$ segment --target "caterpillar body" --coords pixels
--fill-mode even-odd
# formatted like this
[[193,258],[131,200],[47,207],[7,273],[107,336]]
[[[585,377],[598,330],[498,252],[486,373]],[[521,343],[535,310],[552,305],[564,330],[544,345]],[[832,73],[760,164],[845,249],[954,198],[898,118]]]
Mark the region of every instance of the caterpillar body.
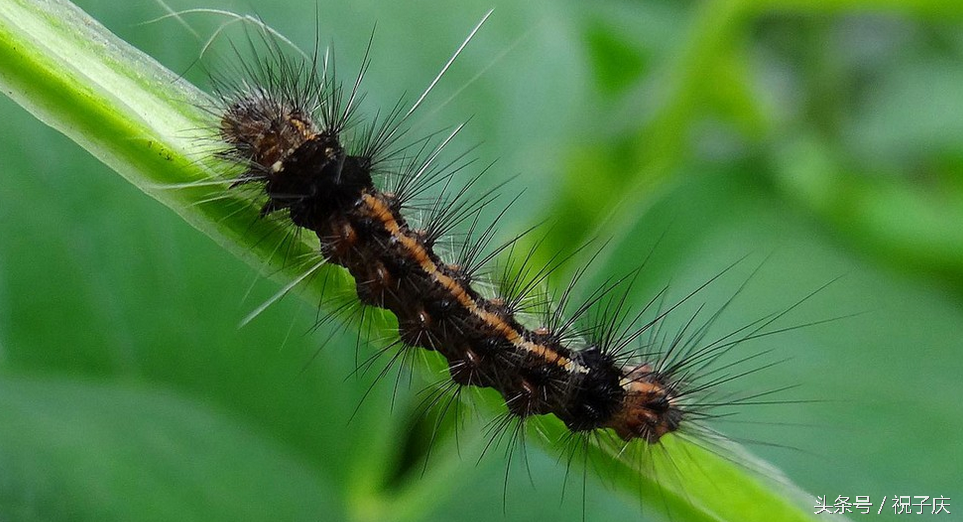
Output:
[[[389,310],[398,318],[400,339],[406,345],[436,351],[447,359],[451,378],[460,385],[493,388],[501,394],[510,412],[520,417],[553,414],[575,433],[610,428],[624,440],[641,439],[652,444],[679,427],[686,417],[685,385],[669,367],[661,367],[653,361],[622,364],[625,339],[609,338],[609,343],[580,341],[570,332],[573,323],[556,314],[551,322],[531,328],[521,324],[517,300],[502,297],[486,298],[474,286],[473,258],[448,263],[433,249],[446,220],[427,218],[436,228],[413,228],[403,214],[407,201],[404,194],[378,189],[372,179],[387,162],[387,146],[400,130],[392,117],[363,133],[371,138],[354,148],[344,141],[358,84],[344,100],[341,87],[315,68],[276,63],[277,70],[298,71],[302,76],[226,94],[219,132],[230,148],[225,154],[243,160],[248,167],[234,185],[260,184],[267,198],[261,214],[285,212],[296,227],[314,232],[321,244],[320,253],[328,262],[345,267],[354,278],[358,297],[364,304]],[[411,182],[431,167],[432,155],[409,165],[401,179]]]

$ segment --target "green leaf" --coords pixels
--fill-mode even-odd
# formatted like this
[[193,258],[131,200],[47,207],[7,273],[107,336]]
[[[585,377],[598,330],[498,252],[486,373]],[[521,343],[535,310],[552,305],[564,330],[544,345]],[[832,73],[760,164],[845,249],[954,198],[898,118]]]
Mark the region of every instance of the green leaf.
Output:
[[242,420],[199,405],[190,399],[154,388],[63,379],[2,377],[0,381],[0,505],[6,520],[144,520],[212,521],[317,520],[322,517],[338,517],[338,504],[329,486],[300,456],[246,425]]

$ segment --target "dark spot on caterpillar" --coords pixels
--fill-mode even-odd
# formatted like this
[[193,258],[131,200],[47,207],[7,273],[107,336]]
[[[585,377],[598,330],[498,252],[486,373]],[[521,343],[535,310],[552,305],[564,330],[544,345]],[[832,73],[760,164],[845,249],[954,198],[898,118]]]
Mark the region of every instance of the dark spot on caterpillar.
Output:
[[453,381],[462,386],[482,386],[481,382],[477,377],[477,373],[480,369],[482,365],[482,358],[470,347],[462,347],[460,351],[463,355],[463,359],[457,359],[453,358],[449,359],[449,372]]
[[434,349],[434,347],[427,343],[428,337],[432,331],[432,327],[434,322],[430,314],[422,308],[416,308],[416,309],[397,314],[399,319],[399,334],[402,341],[407,345],[416,347],[419,346],[430,349]]

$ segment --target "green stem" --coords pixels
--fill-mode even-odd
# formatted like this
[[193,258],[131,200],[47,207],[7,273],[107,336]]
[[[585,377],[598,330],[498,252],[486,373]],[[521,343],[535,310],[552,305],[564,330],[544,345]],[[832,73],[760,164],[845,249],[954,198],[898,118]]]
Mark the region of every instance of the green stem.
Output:
[[[210,151],[215,142],[209,131],[216,123],[203,109],[212,105],[210,97],[121,40],[70,2],[58,0],[1,0],[0,11],[0,84],[6,94],[43,122],[66,135],[154,199],[166,205],[190,223],[236,255],[259,267],[267,263],[288,277],[297,275],[296,267],[285,267],[272,253],[273,245],[263,241],[257,244],[250,239],[284,231],[282,225],[257,218],[257,207],[236,195],[209,205],[203,202],[225,196],[225,185],[199,184],[187,187],[182,185],[211,179],[231,168],[213,158]],[[293,245],[295,255],[312,251],[309,242]]]

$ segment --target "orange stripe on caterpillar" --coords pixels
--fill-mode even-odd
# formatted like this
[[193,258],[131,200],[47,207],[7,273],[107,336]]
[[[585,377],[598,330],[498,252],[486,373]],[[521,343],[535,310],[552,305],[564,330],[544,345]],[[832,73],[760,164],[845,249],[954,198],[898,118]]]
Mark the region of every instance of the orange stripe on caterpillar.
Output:
[[547,346],[525,340],[521,334],[501,317],[480,307],[459,282],[442,272],[432,260],[422,243],[416,238],[402,230],[390,209],[377,194],[368,192],[362,195],[362,200],[368,207],[372,216],[381,221],[392,236],[411,252],[411,257],[417,261],[426,274],[447,289],[456,300],[473,314],[490,326],[491,329],[504,337],[517,347],[540,357],[550,364],[554,364],[571,371],[584,373],[590,370],[563,356]]

